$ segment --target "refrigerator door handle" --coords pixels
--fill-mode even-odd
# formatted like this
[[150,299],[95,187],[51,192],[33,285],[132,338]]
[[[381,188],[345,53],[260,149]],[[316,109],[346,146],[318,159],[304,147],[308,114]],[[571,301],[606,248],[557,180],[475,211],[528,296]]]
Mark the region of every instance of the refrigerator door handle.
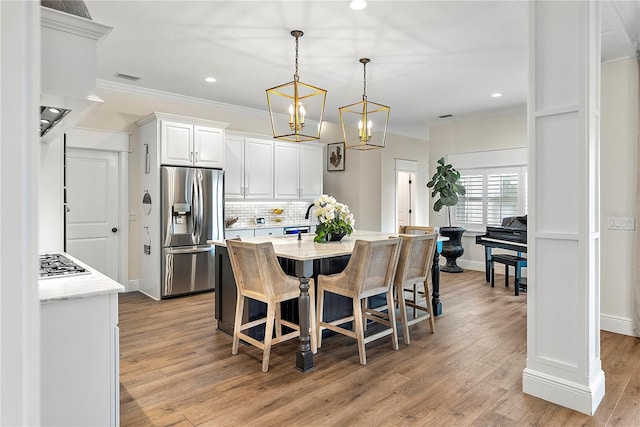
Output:
[[170,255],[181,254],[193,254],[197,253],[210,252],[212,248],[214,247],[210,246],[208,247],[193,248],[191,247],[187,248],[175,249],[165,249],[166,254],[172,254]]
[[198,227],[196,230],[197,243],[203,243],[205,242],[201,242],[202,233],[203,229],[204,215],[203,211],[204,207],[204,197],[203,180],[204,178],[202,170],[199,170],[198,173],[197,185],[198,195],[197,215],[198,221]]
[[192,189],[193,195],[193,206],[192,219],[193,223],[192,242],[195,244],[200,243],[201,223],[202,220],[200,212],[202,208],[202,197],[200,189],[201,171],[199,170],[194,170],[193,177]]

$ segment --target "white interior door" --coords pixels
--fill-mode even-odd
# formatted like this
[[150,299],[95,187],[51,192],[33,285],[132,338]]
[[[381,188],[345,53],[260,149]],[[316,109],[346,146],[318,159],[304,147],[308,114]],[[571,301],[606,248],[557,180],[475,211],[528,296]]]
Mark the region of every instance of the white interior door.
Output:
[[397,225],[396,229],[401,226],[408,225],[414,225],[413,214],[415,210],[415,200],[414,187],[415,177],[413,173],[409,172],[397,171],[397,216]]
[[86,263],[118,282],[118,253],[119,241],[118,208],[118,156],[117,152],[87,150],[68,148],[66,155],[66,187],[67,197],[66,228],[66,252]]

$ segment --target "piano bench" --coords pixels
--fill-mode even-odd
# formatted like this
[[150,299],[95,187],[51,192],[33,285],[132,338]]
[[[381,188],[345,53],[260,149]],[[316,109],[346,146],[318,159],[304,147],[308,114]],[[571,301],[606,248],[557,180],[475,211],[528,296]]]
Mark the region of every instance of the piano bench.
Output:
[[495,277],[494,263],[500,263],[505,265],[505,287],[509,287],[509,267],[512,266],[515,268],[515,276],[514,280],[515,296],[519,295],[520,284],[522,280],[521,273],[522,267],[527,267],[527,258],[520,257],[515,255],[503,254],[496,254],[491,256],[491,287],[494,287]]

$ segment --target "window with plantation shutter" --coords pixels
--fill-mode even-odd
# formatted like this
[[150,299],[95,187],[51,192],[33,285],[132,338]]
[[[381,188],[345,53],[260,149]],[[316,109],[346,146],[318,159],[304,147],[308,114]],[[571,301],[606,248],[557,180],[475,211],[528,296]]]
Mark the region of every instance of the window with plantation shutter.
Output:
[[456,206],[456,220],[458,223],[471,224],[483,224],[483,192],[483,176],[480,174],[476,175],[471,175],[461,176],[460,184],[464,186],[466,191],[465,195],[460,197],[457,205]]
[[526,167],[499,167],[469,170],[460,170],[461,176],[460,183],[465,186],[466,194],[460,198],[456,208],[456,222],[468,229],[482,230],[484,227],[501,225],[503,218],[514,216],[525,215],[527,203],[526,198]]
[[503,217],[514,216],[519,214],[518,203],[518,198],[519,178],[518,174],[502,174],[494,173],[487,176],[487,225],[501,225]]

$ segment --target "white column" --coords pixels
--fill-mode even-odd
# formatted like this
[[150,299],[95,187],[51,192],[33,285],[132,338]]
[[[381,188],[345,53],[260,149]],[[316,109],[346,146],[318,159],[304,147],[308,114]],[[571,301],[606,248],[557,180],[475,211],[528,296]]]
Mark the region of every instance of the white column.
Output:
[[530,12],[530,60],[529,135],[530,139],[529,184],[529,265],[527,361],[523,376],[523,392],[590,415],[594,413],[604,395],[605,379],[600,360],[599,305],[600,292],[599,173],[600,4],[596,1],[532,1]]
[[0,425],[40,425],[40,306],[37,281],[38,219],[37,208],[38,202],[39,132],[40,22],[40,2],[28,1],[0,1],[0,372]]

